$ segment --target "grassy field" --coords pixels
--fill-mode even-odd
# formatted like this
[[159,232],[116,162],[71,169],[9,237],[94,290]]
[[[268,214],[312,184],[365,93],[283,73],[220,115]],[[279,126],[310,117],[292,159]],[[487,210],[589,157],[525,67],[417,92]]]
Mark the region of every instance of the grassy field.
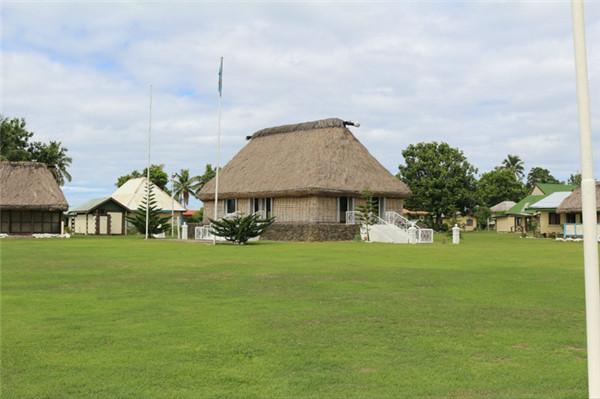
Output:
[[402,245],[358,243],[259,243],[243,247],[140,239],[136,237],[1,240],[1,394],[2,398],[89,397],[149,398],[294,397],[361,398],[442,397],[507,398],[521,397],[568,398],[587,396],[584,292],[582,244],[529,239],[490,233],[465,234],[461,245]]

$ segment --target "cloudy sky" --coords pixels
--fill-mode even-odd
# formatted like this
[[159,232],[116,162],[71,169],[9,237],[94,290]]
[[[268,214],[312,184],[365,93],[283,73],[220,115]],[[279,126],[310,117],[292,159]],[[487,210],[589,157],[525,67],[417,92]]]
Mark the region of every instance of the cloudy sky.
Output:
[[[408,144],[441,140],[461,150],[481,174],[501,164],[509,153],[522,157],[526,172],[539,165],[563,181],[581,169],[580,161],[570,1],[328,1],[261,2],[145,1],[2,1],[1,113],[6,117],[24,117],[36,141],[60,140],[73,160],[70,170],[73,179],[63,189],[71,206],[113,193],[117,177],[146,166],[149,123],[150,88],[152,84],[152,163],[164,164],[168,174],[186,167],[193,175],[202,174],[207,163],[215,164],[218,117],[218,72],[220,56],[224,57],[221,157],[222,166],[245,145],[245,136],[266,127],[334,117],[361,122],[361,128],[351,128],[356,136],[385,167],[395,174],[403,159],[401,152]],[[585,2],[587,43],[596,179],[600,170],[600,1]],[[200,205],[196,200],[189,207],[196,210]]]

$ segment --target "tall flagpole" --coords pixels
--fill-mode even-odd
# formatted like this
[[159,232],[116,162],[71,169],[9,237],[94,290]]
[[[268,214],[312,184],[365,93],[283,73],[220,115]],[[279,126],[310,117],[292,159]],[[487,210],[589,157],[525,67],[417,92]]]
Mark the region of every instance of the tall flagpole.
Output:
[[[221,121],[222,95],[222,88],[223,66],[223,56],[220,60],[219,79],[218,87],[219,93],[218,123],[217,149],[216,169],[215,186],[214,216],[214,220],[217,220],[218,199],[219,177],[219,167],[220,145]],[[216,245],[216,237],[213,233],[213,245]]]
[[150,100],[149,119],[149,123],[148,146],[147,174],[146,189],[146,222],[145,239],[148,239],[149,227],[149,207],[150,185],[150,160],[151,138],[151,131],[152,109],[152,84],[150,87]]
[[593,169],[593,149],[591,129],[590,109],[584,19],[583,0],[571,0],[572,11],[577,93],[582,175],[581,193],[582,197],[582,213],[584,233],[584,256],[587,342],[588,376],[588,392],[589,398],[600,398],[600,285],[598,265],[598,238],[596,208],[596,187]]

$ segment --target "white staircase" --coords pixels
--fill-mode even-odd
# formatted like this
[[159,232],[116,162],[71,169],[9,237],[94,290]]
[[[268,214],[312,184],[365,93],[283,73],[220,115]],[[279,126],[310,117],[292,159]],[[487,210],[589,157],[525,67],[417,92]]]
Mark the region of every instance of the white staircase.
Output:
[[[415,224],[397,213],[389,210],[386,214],[386,221],[378,217],[374,217],[375,224],[369,226],[369,237],[370,241],[378,242],[401,243],[433,243],[433,230],[421,228]],[[357,212],[353,211],[348,211],[346,215],[347,224],[356,224],[358,221]],[[366,239],[366,230],[365,226],[361,226],[361,236]],[[414,235],[411,240],[411,227]]]

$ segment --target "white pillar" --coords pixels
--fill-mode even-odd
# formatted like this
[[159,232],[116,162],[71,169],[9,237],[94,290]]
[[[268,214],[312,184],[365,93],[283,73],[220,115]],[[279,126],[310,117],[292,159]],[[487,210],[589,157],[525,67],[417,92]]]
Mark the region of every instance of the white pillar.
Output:
[[415,244],[417,243],[416,228],[414,225],[410,225],[412,226],[408,228],[408,243],[411,244]]
[[187,240],[188,238],[188,226],[184,221],[182,228],[182,238],[183,240]]
[[455,244],[459,244],[460,242],[460,228],[456,223],[455,225],[452,229],[452,243]]

